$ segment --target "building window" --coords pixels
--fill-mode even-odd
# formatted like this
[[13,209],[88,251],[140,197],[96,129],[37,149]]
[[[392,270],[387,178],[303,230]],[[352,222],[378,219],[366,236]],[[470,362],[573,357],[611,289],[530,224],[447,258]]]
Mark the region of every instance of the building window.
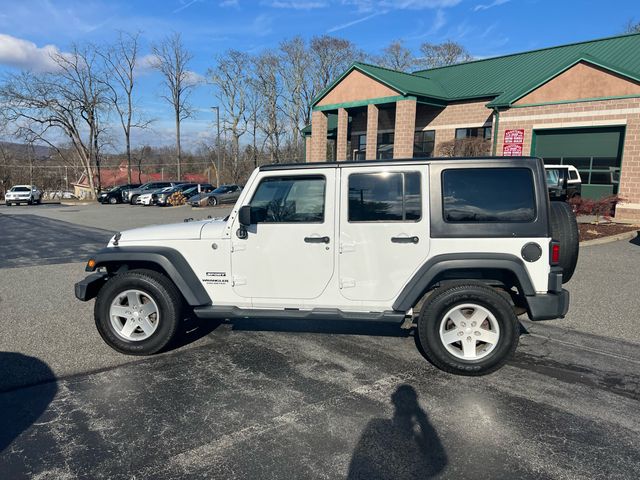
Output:
[[379,133],[377,137],[377,159],[392,159],[393,157],[394,135],[393,131],[388,133]]
[[433,156],[435,141],[435,130],[431,130],[427,131],[416,131],[414,137],[413,158],[428,158]]
[[[385,133],[378,133],[377,138],[377,146],[376,159],[380,160],[383,159],[393,159],[394,132],[387,132]],[[355,160],[366,160],[366,150],[367,134],[361,134],[356,136],[357,143],[353,158]]]
[[421,219],[421,184],[419,172],[413,172],[395,173],[383,172],[379,173],[351,174],[349,177],[348,204],[348,216],[349,222],[389,222],[398,221],[415,222]]
[[444,170],[442,178],[443,212],[444,220],[451,223],[504,222],[530,222],[536,219],[534,184],[531,170],[524,168],[489,168],[479,169],[452,169]]
[[456,129],[455,137],[457,141],[458,140],[468,138],[476,137],[482,138],[486,140],[491,140],[492,136],[492,129],[491,125],[486,127],[468,128],[462,128]]

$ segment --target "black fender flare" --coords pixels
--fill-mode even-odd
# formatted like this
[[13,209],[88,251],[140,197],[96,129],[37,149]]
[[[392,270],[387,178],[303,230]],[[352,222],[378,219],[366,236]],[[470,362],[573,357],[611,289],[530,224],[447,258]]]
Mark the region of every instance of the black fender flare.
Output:
[[447,271],[454,270],[503,270],[513,273],[519,282],[519,286],[525,296],[535,295],[535,290],[522,260],[512,254],[488,253],[456,253],[437,255],[430,259],[419,269],[405,286],[393,304],[393,311],[407,311],[415,305],[431,285],[437,276]]
[[98,267],[110,265],[125,265],[134,264],[138,262],[151,263],[160,267],[174,283],[180,291],[189,305],[194,306],[211,305],[211,299],[193,270],[187,261],[177,250],[168,247],[144,246],[124,246],[122,247],[108,247],[97,252],[92,258],[96,262],[93,267],[86,266],[86,271],[95,271]]

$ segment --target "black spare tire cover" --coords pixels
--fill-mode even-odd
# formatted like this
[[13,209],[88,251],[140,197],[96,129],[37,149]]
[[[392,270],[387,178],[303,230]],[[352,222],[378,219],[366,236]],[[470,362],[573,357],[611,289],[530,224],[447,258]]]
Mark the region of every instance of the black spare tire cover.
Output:
[[579,233],[576,218],[569,204],[565,202],[553,201],[550,204],[550,217],[552,238],[560,243],[560,265],[563,269],[563,283],[567,283],[572,277],[577,263],[579,252]]

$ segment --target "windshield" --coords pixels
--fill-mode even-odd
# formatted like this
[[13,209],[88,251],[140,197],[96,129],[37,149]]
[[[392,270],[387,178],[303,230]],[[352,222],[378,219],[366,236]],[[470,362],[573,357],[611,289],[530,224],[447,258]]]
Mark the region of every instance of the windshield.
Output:
[[232,191],[233,187],[229,186],[220,186],[213,191],[213,193],[221,194],[222,193],[227,193],[231,191]]
[[560,180],[559,170],[556,169],[552,170],[548,169],[546,171],[546,177],[547,185],[550,186],[557,186]]
[[18,186],[14,187],[9,191],[14,192],[29,192],[30,190],[30,188],[22,186]]

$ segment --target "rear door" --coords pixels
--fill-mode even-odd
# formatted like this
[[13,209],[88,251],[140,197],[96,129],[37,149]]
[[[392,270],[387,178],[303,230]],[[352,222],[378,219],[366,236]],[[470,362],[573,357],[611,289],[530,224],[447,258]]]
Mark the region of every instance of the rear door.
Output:
[[341,208],[339,228],[340,234],[339,272],[341,294],[349,300],[366,301],[382,301],[394,299],[412,275],[428,257],[429,250],[428,205],[428,165],[423,165],[393,167],[389,166],[359,168],[342,168],[340,200]]

